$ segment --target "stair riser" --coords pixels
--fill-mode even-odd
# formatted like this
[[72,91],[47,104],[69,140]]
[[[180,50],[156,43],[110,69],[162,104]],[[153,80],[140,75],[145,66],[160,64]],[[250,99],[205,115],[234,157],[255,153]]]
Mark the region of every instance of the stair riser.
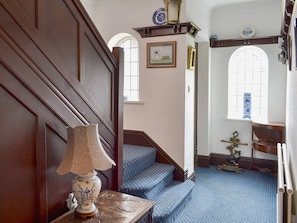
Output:
[[120,190],[121,192],[129,194],[157,202],[155,204],[153,214],[154,223],[174,223],[174,221],[190,200],[192,196],[192,190],[195,184],[189,180],[182,182],[173,180],[173,176],[174,166],[160,163],[156,163],[156,150],[149,148],[139,147],[139,151],[135,146],[127,145],[126,146],[127,151],[124,151],[124,182]]
[[187,205],[190,201],[192,198],[192,192],[190,192],[180,203],[175,209],[175,210],[170,213],[170,214],[163,217],[161,217],[153,216],[153,222],[156,223],[174,223],[175,221],[175,220]]
[[[124,159],[123,172],[123,181],[125,181],[136,175],[154,164],[156,159],[156,150],[153,148],[148,148],[140,147],[139,149],[135,149],[138,148],[136,146],[128,145],[124,145],[124,156],[126,160],[126,162]],[[134,155],[138,153],[142,155],[136,156]],[[134,159],[130,158],[132,157],[137,157]]]
[[173,175],[174,167],[170,165],[165,164],[155,163],[154,165],[143,171],[137,175],[131,178],[124,182],[120,189],[121,192],[126,193],[140,197],[148,199],[150,199],[154,197],[156,193],[157,193],[164,189],[173,179]]
[[173,178],[173,172],[170,173],[170,174],[159,183],[153,188],[149,191],[148,191],[144,194],[144,198],[151,200],[157,199],[156,198],[161,191],[171,182],[172,182]]

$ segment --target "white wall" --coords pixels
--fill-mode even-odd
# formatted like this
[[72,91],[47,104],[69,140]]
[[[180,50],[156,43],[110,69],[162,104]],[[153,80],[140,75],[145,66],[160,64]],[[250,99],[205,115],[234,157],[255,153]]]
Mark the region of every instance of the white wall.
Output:
[[[210,152],[228,154],[229,152],[226,148],[226,144],[220,142],[221,139],[228,139],[232,136],[232,132],[236,130],[239,132],[241,141],[249,144],[249,146],[241,146],[242,156],[246,156],[249,157],[251,153],[251,121],[233,120],[227,120],[228,104],[228,65],[229,59],[232,54],[238,47],[228,47],[226,48],[216,48],[212,49],[211,56],[212,67],[211,74],[211,148]],[[269,113],[268,115],[269,121],[281,122],[285,122],[285,106],[286,84],[286,74],[285,76],[286,67],[277,61],[277,55],[280,51],[277,44],[260,45],[258,46],[265,51],[269,59],[269,88],[268,92],[269,96],[269,102],[268,107]],[[274,156],[270,156],[256,151],[255,156],[259,158],[266,158],[270,159],[277,158]]]
[[[223,48],[211,48],[211,93],[211,109],[210,140],[211,138],[209,153],[217,153],[230,154],[226,148],[227,144],[219,141],[222,139],[229,139],[235,130],[239,131],[241,141],[250,145],[248,146],[241,146],[242,156],[250,157],[251,151],[251,121],[231,120],[227,120],[228,104],[228,65],[229,59],[232,54],[239,47],[227,47]],[[239,32],[242,26],[248,24],[255,26],[257,31],[256,36],[261,37],[276,35],[280,34],[281,2],[280,3],[280,8],[273,8],[260,12],[256,10],[243,10],[238,10],[237,6],[217,9],[213,11],[211,26],[211,34],[217,34],[219,39],[230,38],[239,38]],[[286,67],[279,62],[277,58],[280,49],[277,44],[269,44],[267,45],[258,45],[267,53],[269,60],[269,88],[268,117],[269,121],[281,122],[285,122],[286,74]],[[270,155],[255,151],[255,158],[276,159],[276,156]]]
[[210,30],[210,34],[217,34],[219,39],[240,38],[240,30],[243,26],[247,25],[251,25],[255,27],[256,31],[255,37],[271,36],[280,34],[281,21],[281,17],[282,1],[278,0],[262,0],[260,1],[251,1],[247,3],[236,4],[222,7],[215,8],[211,14]]
[[210,34],[210,16],[209,12],[201,2],[196,0],[186,0],[186,21],[193,21],[201,29],[196,37],[197,42],[203,42],[208,41]]
[[297,71],[296,66],[297,68],[296,59],[297,57],[296,52],[297,48],[296,47],[296,40],[294,37],[294,25],[295,21],[294,21],[297,16],[296,4],[295,3],[290,29],[290,35],[292,38],[292,70],[287,72],[287,98],[286,121],[286,140],[287,148],[289,152],[290,156],[290,167],[292,172],[294,192],[295,208],[293,211],[296,216],[297,209],[296,211],[297,205],[296,195],[297,183],[297,154],[296,150],[297,146],[297,107]]
[[[130,33],[136,37],[139,43],[140,51],[140,99],[144,102],[139,104],[124,104],[124,128],[144,131],[152,137],[177,163],[191,174],[193,167],[192,115],[191,105],[193,91],[188,92],[188,85],[192,90],[193,72],[186,70],[187,46],[190,45],[194,46],[194,41],[199,42],[198,56],[199,60],[198,89],[198,154],[205,155],[212,153],[218,153],[229,154],[225,144],[220,142],[221,139],[228,139],[234,130],[239,131],[241,140],[250,144],[251,140],[251,123],[246,121],[226,120],[227,114],[227,66],[229,57],[236,48],[222,48],[210,49],[208,39],[211,34],[216,34],[221,38],[238,38],[240,29],[243,25],[250,24],[255,26],[257,31],[256,36],[262,36],[279,35],[280,30],[281,5],[272,7],[266,0],[257,5],[240,7],[236,5],[213,10],[211,14],[196,0],[187,0],[182,2],[181,22],[192,21],[202,29],[194,40],[187,35],[182,35],[148,38],[141,38],[133,28],[138,27],[153,26],[152,17],[155,10],[164,6],[163,1],[139,0],[128,0],[124,1],[103,1],[103,5],[88,6],[95,23],[105,41],[108,42],[113,35],[122,32]],[[274,121],[284,121],[285,113],[285,67],[277,61],[277,55],[280,51],[277,45],[265,45],[261,46],[270,57],[270,91],[271,99],[268,104],[272,110],[269,114],[269,118]],[[146,69],[146,43],[151,42],[172,41],[177,41],[177,68]],[[242,148],[242,156],[250,156],[250,146]],[[259,6],[264,4],[266,10],[258,11]],[[273,157],[264,154],[265,158],[273,159]],[[255,154],[261,158],[263,154]],[[84,4],[90,4],[86,0]]]
[[[140,58],[139,65],[140,76],[139,79],[140,97],[141,103],[131,103],[125,102],[124,107],[124,129],[140,130],[145,132],[165,150],[184,170],[188,170],[190,176],[194,171],[194,71],[186,70],[187,60],[187,48],[189,45],[194,46],[194,38],[188,35],[176,35],[160,37],[146,38],[142,38],[133,28],[149,26],[153,26],[152,15],[159,8],[164,7],[163,0],[155,1],[147,0],[143,1],[133,0],[125,1],[103,1],[103,4],[98,4],[92,7],[85,7],[94,12],[89,13],[93,16],[94,22],[103,38],[107,43],[115,34],[123,32],[131,34],[137,38],[139,45]],[[146,68],[146,44],[149,42],[162,42],[165,41],[177,41],[177,62],[175,68]],[[180,22],[186,22],[186,9],[185,5],[186,1],[183,1]],[[88,5],[88,2],[83,3]]]
[[197,119],[198,125],[198,133],[197,137],[198,141],[198,154],[201,155],[208,156],[210,153],[210,123],[211,118],[210,113],[210,84],[211,82],[209,72],[210,74],[210,55],[209,42],[199,42],[198,45],[198,104],[197,102],[198,109],[198,115]]
[[[145,59],[140,64],[140,85],[141,93],[140,97],[144,104],[130,104],[126,103],[124,106],[124,128],[126,129],[139,130],[144,131],[151,137],[182,167],[184,167],[184,152],[185,116],[185,88],[186,84],[185,65],[186,51],[184,46],[185,41],[185,36],[181,35],[180,36],[158,37],[151,39],[145,39],[140,42],[140,52],[146,52],[146,42],[177,41],[177,64],[176,68],[146,68]],[[142,54],[142,59],[147,57]]]
[[86,10],[91,18],[94,18],[95,14],[94,6],[96,2],[96,0],[80,0]]

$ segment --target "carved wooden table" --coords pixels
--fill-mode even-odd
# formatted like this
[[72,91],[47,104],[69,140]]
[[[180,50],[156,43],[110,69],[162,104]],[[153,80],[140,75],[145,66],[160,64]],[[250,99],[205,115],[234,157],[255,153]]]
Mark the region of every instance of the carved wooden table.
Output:
[[52,223],[152,223],[152,217],[153,207],[155,203],[151,201],[133,196],[110,190],[106,190],[101,192],[95,204],[98,209],[98,213],[94,217],[88,218],[84,220],[79,217],[75,215],[73,211],[68,212],[51,222]]

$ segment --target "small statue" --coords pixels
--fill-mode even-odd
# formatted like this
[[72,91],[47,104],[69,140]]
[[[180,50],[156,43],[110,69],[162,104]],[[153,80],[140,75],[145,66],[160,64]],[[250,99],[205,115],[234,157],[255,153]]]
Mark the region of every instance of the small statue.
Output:
[[227,162],[225,163],[228,165],[238,166],[238,161],[240,157],[241,153],[242,152],[238,150],[234,150],[233,152],[229,157]]
[[233,153],[233,149],[239,147],[237,146],[241,145],[240,139],[238,138],[239,134],[237,131],[234,131],[232,135],[232,137],[230,137],[229,142],[230,143],[232,144],[226,147],[230,152],[230,155],[234,154]]
[[74,198],[74,193],[70,193],[68,196],[68,199],[66,199],[67,208],[71,211],[76,209],[75,208],[78,206],[78,203],[75,197]]
[[217,169],[219,170],[223,170],[232,171],[236,173],[241,173],[243,169],[238,166],[238,162],[240,158],[241,152],[240,150],[236,150],[234,149],[239,147],[239,145],[249,145],[246,143],[241,143],[240,139],[239,138],[239,133],[236,131],[234,131],[232,135],[233,136],[228,139],[230,140],[221,140],[221,142],[229,143],[231,144],[226,147],[229,150],[230,154],[227,161],[221,165],[217,165]]

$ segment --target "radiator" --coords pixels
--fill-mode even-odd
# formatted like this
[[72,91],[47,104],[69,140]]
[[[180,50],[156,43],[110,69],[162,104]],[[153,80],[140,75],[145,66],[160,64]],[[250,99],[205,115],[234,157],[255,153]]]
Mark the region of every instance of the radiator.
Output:
[[278,169],[278,180],[277,203],[277,223],[291,223],[292,214],[292,200],[293,190],[290,171],[289,166],[289,159],[287,151],[286,144],[277,143]]

